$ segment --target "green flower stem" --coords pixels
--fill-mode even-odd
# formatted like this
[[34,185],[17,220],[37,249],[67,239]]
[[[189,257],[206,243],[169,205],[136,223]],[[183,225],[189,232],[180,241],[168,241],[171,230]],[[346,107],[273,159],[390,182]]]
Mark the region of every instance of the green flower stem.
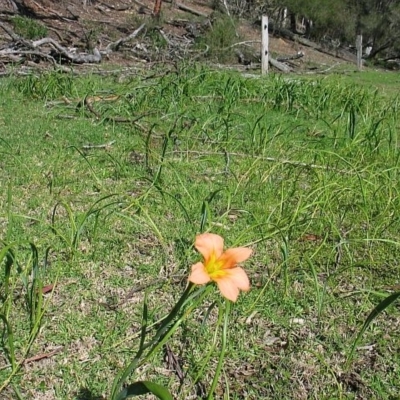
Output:
[[160,340],[167,331],[170,324],[181,310],[187,299],[194,285],[190,281],[186,289],[179,300],[169,314],[165,318],[165,319],[161,321],[161,324],[152,340],[144,346],[143,350],[144,350]]
[[204,370],[208,367],[210,358],[214,352],[217,342],[217,337],[219,329],[221,325],[224,314],[224,309],[220,308],[219,306],[218,317],[218,318],[213,338],[212,344],[207,354],[203,359],[202,362],[202,366],[196,376],[194,380],[196,384],[200,378],[203,374]]
[[163,331],[161,335],[157,335],[161,329],[161,326],[158,332],[157,330],[156,336],[153,339],[150,344],[153,344],[153,347],[148,351],[146,355],[143,359],[137,366],[140,366],[147,362],[150,358],[152,354],[159,350],[169,339],[174,333],[180,325],[191,313],[203,300],[207,295],[212,288],[212,286],[207,286],[207,291],[202,288],[197,293],[201,294],[196,302],[189,307],[187,309],[180,318],[176,320],[174,324],[168,328],[168,325]]
[[[154,336],[148,343],[144,344],[147,327],[147,317],[142,322],[141,337],[138,351],[129,365],[115,378],[111,393],[111,399],[117,399],[122,386],[129,376],[136,368],[141,366],[147,362],[155,352],[159,350],[168,340],[173,334],[182,322],[203,300],[212,286],[202,287],[191,295],[190,297],[194,284],[190,282],[179,300],[171,311],[160,323],[161,324],[157,330]],[[182,310],[188,301],[198,298],[173,324],[172,323]],[[142,359],[143,352],[149,348],[146,354]]]
[[213,394],[215,391],[222,368],[226,350],[227,343],[228,327],[230,308],[231,304],[229,300],[226,300],[225,305],[225,309],[223,331],[222,338],[221,349],[217,366],[213,381],[211,387],[207,400],[213,400]]

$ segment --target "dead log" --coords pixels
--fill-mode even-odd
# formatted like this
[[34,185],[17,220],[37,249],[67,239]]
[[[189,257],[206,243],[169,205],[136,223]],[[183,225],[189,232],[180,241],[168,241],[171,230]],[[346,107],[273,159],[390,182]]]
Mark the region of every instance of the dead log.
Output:
[[294,60],[301,58],[304,56],[304,53],[300,51],[296,54],[292,56],[281,56],[276,59],[278,62],[282,62]]
[[290,67],[283,63],[276,60],[276,59],[269,57],[269,60],[268,60],[271,65],[281,71],[286,73],[292,71],[292,70]]

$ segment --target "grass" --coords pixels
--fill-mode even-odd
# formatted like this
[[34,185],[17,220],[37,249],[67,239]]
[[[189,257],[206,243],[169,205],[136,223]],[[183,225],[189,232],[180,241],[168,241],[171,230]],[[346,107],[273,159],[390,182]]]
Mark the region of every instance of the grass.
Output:
[[[0,314],[4,315],[0,362],[0,382],[8,383],[2,393],[6,398],[55,399],[82,399],[107,398],[114,375],[133,357],[138,340],[144,291],[148,289],[149,321],[156,321],[169,311],[184,288],[190,265],[200,259],[191,246],[197,233],[208,230],[225,236],[227,246],[250,245],[255,253],[246,266],[253,288],[232,307],[225,362],[215,393],[215,399],[314,399],[399,398],[399,309],[394,306],[372,323],[355,351],[353,362],[346,365],[354,340],[370,310],[397,287],[399,280],[399,99],[390,91],[382,93],[367,82],[384,88],[388,76],[370,72],[368,78],[332,76],[311,81],[296,77],[270,76],[264,79],[246,79],[235,73],[214,71],[200,66],[182,65],[176,70],[101,78],[90,74],[79,78],[63,73],[1,80],[1,171],[0,230],[3,241]],[[221,319],[214,303],[220,301],[217,291],[182,327],[170,346],[186,375],[182,384],[161,354],[138,372],[138,379],[153,379],[168,386],[178,399],[202,398],[211,386],[220,348]],[[52,292],[41,295],[44,286],[55,285]]]
[[42,24],[28,17],[14,16],[11,20],[14,27],[16,33],[24,38],[33,40],[42,38],[46,36],[48,31],[46,27]]

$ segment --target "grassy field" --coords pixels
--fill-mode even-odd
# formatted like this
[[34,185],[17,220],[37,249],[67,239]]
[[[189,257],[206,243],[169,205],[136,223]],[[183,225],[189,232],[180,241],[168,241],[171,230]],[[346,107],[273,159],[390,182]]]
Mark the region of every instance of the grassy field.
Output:
[[[170,71],[117,71],[106,76],[57,73],[0,80],[0,164],[1,310],[0,397],[32,399],[95,399],[108,397],[114,376],[134,356],[138,343],[144,294],[147,290],[150,320],[157,321],[170,310],[185,288],[190,266],[201,258],[192,246],[197,233],[208,231],[222,235],[227,246],[249,246],[255,251],[245,266],[253,287],[233,305],[226,359],[214,399],[400,399],[400,311],[396,303],[381,314],[364,334],[351,359],[351,347],[371,309],[400,286],[400,225],[399,144],[400,120],[399,75],[375,72],[308,79],[295,76],[270,76],[261,79],[245,78],[238,74],[185,65]],[[185,377],[181,378],[167,362],[165,352],[160,352],[131,379],[152,379],[167,386],[177,399],[207,398],[219,356],[221,326],[218,310],[221,297],[216,289],[179,329],[166,350],[169,359],[173,353]]]

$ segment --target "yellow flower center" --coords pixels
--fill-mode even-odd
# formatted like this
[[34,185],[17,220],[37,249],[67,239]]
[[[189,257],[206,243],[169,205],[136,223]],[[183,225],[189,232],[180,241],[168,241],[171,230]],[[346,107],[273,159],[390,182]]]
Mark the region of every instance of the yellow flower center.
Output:
[[216,258],[215,252],[212,252],[212,253],[209,259],[205,261],[205,267],[207,272],[212,280],[214,280],[222,277],[226,275],[227,272],[223,269],[223,263]]

